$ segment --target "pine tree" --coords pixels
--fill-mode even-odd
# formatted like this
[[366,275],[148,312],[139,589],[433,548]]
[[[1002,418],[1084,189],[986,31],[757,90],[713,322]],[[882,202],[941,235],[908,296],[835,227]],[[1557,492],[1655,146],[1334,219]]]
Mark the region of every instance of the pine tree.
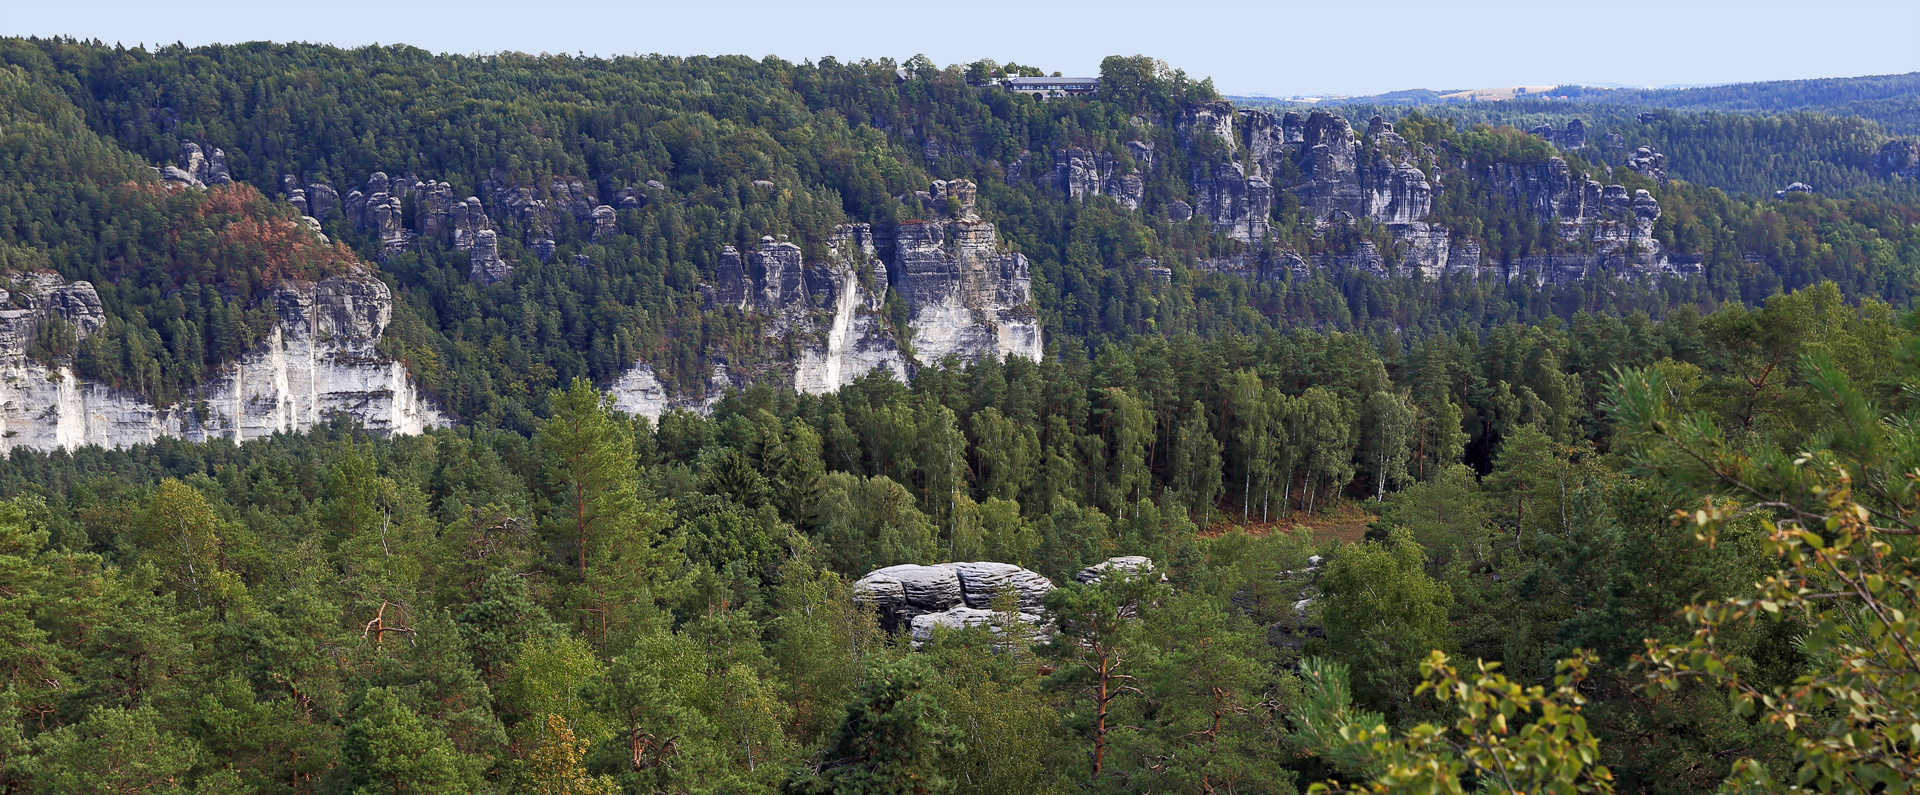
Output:
[[333,772],[342,791],[356,795],[381,795],[418,792],[470,792],[473,784],[465,778],[453,746],[443,735],[427,726],[405,705],[399,695],[387,688],[371,688],[363,693],[350,715],[341,743],[341,766]]
[[938,774],[942,758],[962,748],[955,732],[946,722],[946,714],[924,690],[933,675],[924,662],[909,658],[896,661],[878,661],[869,668],[859,694],[847,707],[841,727],[816,763],[795,773],[782,790],[790,795],[925,795],[951,791],[952,783]]

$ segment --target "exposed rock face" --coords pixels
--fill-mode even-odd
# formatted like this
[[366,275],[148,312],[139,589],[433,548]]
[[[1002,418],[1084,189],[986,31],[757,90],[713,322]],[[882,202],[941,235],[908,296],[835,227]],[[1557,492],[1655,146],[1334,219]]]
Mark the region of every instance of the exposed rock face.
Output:
[[1193,212],[1237,240],[1249,243],[1261,241],[1270,231],[1274,188],[1260,176],[1248,176],[1240,163],[1222,161],[1211,174],[1196,174],[1193,180],[1194,200]]
[[1876,152],[1872,171],[1884,178],[1893,178],[1913,180],[1920,180],[1920,139],[1890,140]]
[[482,285],[490,285],[509,280],[515,269],[499,256],[497,233],[489,228],[476,232],[469,255],[471,280]]
[[[1367,219],[1385,228],[1393,240],[1389,251],[1364,242],[1350,251],[1315,255],[1317,265],[1383,276],[1434,276],[1467,272],[1477,278],[1561,280],[1575,274],[1643,277],[1690,274],[1698,269],[1667,257],[1651,234],[1660,209],[1653,196],[1630,196],[1622,186],[1605,186],[1573,172],[1561,157],[1534,164],[1500,163],[1475,176],[1492,182],[1512,203],[1543,223],[1558,223],[1560,238],[1589,252],[1504,263],[1487,263],[1478,242],[1454,240],[1450,231],[1425,221],[1442,186],[1425,165],[1443,157],[1432,146],[1412,146],[1381,117],[1370,119],[1361,135],[1343,118],[1324,111],[1278,115],[1260,110],[1234,110],[1228,103],[1203,103],[1183,110],[1173,124],[1192,166],[1193,213],[1237,240],[1256,244],[1268,229],[1274,191],[1293,193],[1318,226]],[[1308,275],[1308,262],[1290,252],[1255,251],[1197,263],[1201,269],[1265,278]],[[1547,124],[1532,131],[1567,150],[1588,145],[1585,122],[1571,120],[1563,130]],[[1664,157],[1645,148],[1627,157],[1628,167],[1664,185]],[[1191,217],[1181,203],[1169,203],[1166,214],[1177,222]]]
[[175,166],[166,166],[157,170],[162,180],[169,183],[175,183],[196,188],[204,187],[204,184],[187,172]]
[[306,214],[316,218],[324,223],[342,202],[340,195],[331,185],[324,183],[313,183],[306,189],[306,197],[309,204],[309,210]]
[[83,340],[105,325],[105,314],[93,285],[84,281],[69,283],[56,273],[45,271],[10,274],[5,280],[6,289],[0,289],[0,360],[23,357],[35,339],[41,324],[57,319],[73,329],[76,341]]
[[1116,571],[1137,575],[1154,572],[1155,568],[1151,559],[1143,556],[1117,556],[1083,569],[1075,575],[1075,581],[1085,584],[1097,583],[1104,577]]
[[1023,255],[1001,252],[995,225],[979,219],[973,207],[973,184],[964,180],[933,184],[933,193],[947,193],[960,199],[958,216],[900,224],[895,231],[894,260],[888,271],[896,288],[911,308],[915,359],[930,363],[952,356],[968,362],[986,354],[1023,356],[1037,361],[1045,355],[1037,315],[1032,303],[1028,260]]
[[1793,182],[1781,191],[1776,191],[1773,199],[1780,200],[1791,194],[1798,193],[1811,193],[1815,192],[1814,187],[1802,182]]
[[91,285],[35,274],[35,289],[9,291],[10,310],[0,310],[0,452],[19,447],[39,450],[72,449],[91,444],[114,448],[149,443],[165,435],[195,441],[222,438],[244,441],[307,428],[337,414],[351,415],[370,430],[387,434],[409,434],[445,424],[445,418],[416,392],[400,362],[385,361],[374,347],[391,317],[392,298],[384,283],[363,274],[332,278],[315,283],[282,283],[270,297],[278,319],[266,342],[201,385],[193,399],[171,406],[154,406],[138,396],[79,379],[66,364],[49,365],[27,359],[24,339],[12,336],[26,325],[21,318],[62,318],[82,336],[98,329],[105,319]]
[[888,287],[888,269],[879,257],[872,228],[865,224],[838,225],[829,239],[830,261],[809,271],[809,280],[818,286],[817,305],[832,314],[825,322],[825,342],[803,346],[794,374],[794,388],[802,393],[821,394],[834,391],[875,370],[881,370],[904,382],[907,376],[906,363],[887,328],[882,312]]
[[1578,149],[1586,144],[1586,129],[1583,121],[1577,118],[1569,120],[1565,129],[1557,131],[1552,124],[1545,124],[1533,128],[1529,132],[1550,142],[1560,149]]
[[601,205],[588,183],[574,177],[554,177],[547,186],[546,199],[542,199],[536,187],[513,184],[502,170],[494,169],[482,186],[488,197],[488,203],[500,217],[513,218],[525,226],[529,241],[551,238],[554,225],[560,216],[569,216],[576,222],[592,221],[594,207]]
[[1204,140],[1209,137],[1219,142],[1230,155],[1236,150],[1238,139],[1234,131],[1235,110],[1230,102],[1218,101],[1192,105],[1182,110],[1175,120],[1175,130],[1186,144],[1186,148],[1191,151]]
[[597,242],[605,237],[619,233],[616,212],[610,205],[600,205],[593,208],[591,212],[592,229],[591,234],[593,240]]
[[[1091,196],[1102,195],[1110,196],[1130,210],[1138,210],[1144,195],[1144,183],[1138,173],[1121,173],[1120,161],[1108,152],[1093,152],[1075,147],[1057,150],[1054,155],[1054,171],[1052,179],[1054,187],[1072,199],[1083,201]],[[1152,163],[1151,143],[1129,142],[1130,155],[1144,168]]]
[[[1000,625],[1005,620],[1001,615],[989,610],[958,606],[941,612],[917,615],[910,619],[908,629],[914,649],[930,641],[938,629],[955,630],[978,627],[987,627],[997,635],[1005,631]],[[1025,623],[1038,623],[1037,616],[1029,622],[1027,614],[1021,614],[1021,620]]]
[[655,421],[670,411],[682,410],[700,414],[708,414],[724,395],[725,391],[740,386],[731,380],[725,363],[716,363],[702,394],[676,397],[659,378],[651,364],[640,363],[630,368],[606,390],[614,399],[614,408],[634,416],[643,416]]
[[[1365,217],[1394,228],[1421,222],[1431,209],[1433,189],[1424,171],[1414,164],[1414,150],[1378,116],[1369,123],[1366,137],[1372,146],[1364,146],[1344,118],[1318,110],[1304,118],[1293,112],[1278,118],[1261,110],[1243,110],[1238,112],[1238,135],[1230,127],[1225,132],[1244,148],[1253,168],[1248,183],[1257,178],[1296,195],[1317,221]],[[1196,197],[1215,192],[1219,178],[1202,176],[1195,178]],[[1233,222],[1251,230],[1253,222],[1235,218]],[[1219,134],[1218,126],[1206,128],[1209,133]]]
[[1628,168],[1641,176],[1654,180],[1662,187],[1666,186],[1669,180],[1664,171],[1665,156],[1646,147],[1640,147],[1628,157],[1625,164]]
[[961,583],[963,599],[968,607],[983,609],[991,608],[995,599],[1003,592],[1009,590],[1014,592],[1021,612],[1040,612],[1046,594],[1055,588],[1053,583],[1040,574],[1011,564],[990,562],[951,563]]
[[875,608],[883,626],[891,630],[910,630],[916,644],[929,640],[935,627],[959,628],[994,624],[999,618],[991,609],[995,597],[1010,589],[1019,604],[1019,620],[1028,624],[1040,624],[1043,598],[1054,587],[1050,580],[1034,572],[1010,564],[987,562],[933,564],[926,566],[910,564],[887,567],[868,573],[853,585],[855,601]]
[[1630,195],[1625,187],[1578,179],[1560,157],[1537,164],[1502,164],[1489,170],[1486,177],[1505,192],[1509,204],[1527,211],[1537,222],[1557,221],[1560,239],[1586,247],[1591,253],[1531,257],[1497,266],[1501,279],[1529,278],[1541,282],[1563,283],[1604,275],[1644,278],[1666,275],[1688,275],[1690,271],[1670,260],[1653,234],[1654,225],[1662,213],[1658,202],[1648,191],[1638,190]]

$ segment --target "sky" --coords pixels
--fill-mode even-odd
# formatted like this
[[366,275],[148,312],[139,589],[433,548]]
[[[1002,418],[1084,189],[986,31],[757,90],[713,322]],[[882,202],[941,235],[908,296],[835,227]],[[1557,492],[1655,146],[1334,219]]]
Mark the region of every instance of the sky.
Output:
[[1176,2],[915,2],[565,2],[462,0],[458,2],[281,2],[77,2],[0,0],[0,35],[63,35],[126,44],[303,41],[348,46],[402,43],[440,52],[491,52],[777,56],[795,62],[831,55],[846,60],[927,56],[942,65],[992,58],[1074,75],[1095,75],[1104,55],[1145,53],[1197,77],[1212,77],[1223,94],[1360,95],[1412,88],[1452,89],[1561,84],[1684,85],[1899,73],[1920,70],[1920,0],[1789,2],[1610,1],[1554,2]]

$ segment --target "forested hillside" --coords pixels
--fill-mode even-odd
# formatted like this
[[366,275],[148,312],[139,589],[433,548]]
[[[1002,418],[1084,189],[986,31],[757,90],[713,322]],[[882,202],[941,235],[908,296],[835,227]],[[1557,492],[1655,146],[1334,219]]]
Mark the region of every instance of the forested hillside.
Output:
[[[1751,139],[1838,170],[1858,145],[1817,116],[1664,116],[1643,123],[1671,174],[1475,117],[1241,114],[1200,80],[1143,57],[1107,59],[1098,96],[1041,101],[980,84],[1019,65],[433,54],[416,49],[264,44],[141,51],[70,40],[0,39],[1,389],[55,397],[52,408],[11,406],[5,440],[82,399],[116,399],[116,428],[168,410],[186,427],[269,403],[236,385],[264,361],[278,373],[392,373],[447,413],[445,426],[384,436],[349,420],[107,449],[69,442],[0,458],[0,792],[1299,793],[1311,787],[1686,792],[1797,781],[1861,791],[1913,779],[1912,615],[1915,396],[1920,390],[1920,210],[1902,190],[1744,195],[1715,187],[1778,177],[1722,156]],[[1004,309],[1044,332],[1040,354],[917,359],[907,267],[970,246],[1028,301]],[[861,322],[909,364],[812,395],[779,369],[849,330]],[[618,410],[609,385],[645,367],[674,395],[712,393],[654,418]],[[1854,716],[1807,718],[1837,692],[1863,705]],[[1787,591],[1724,607],[1773,574]]]
[[[1691,185],[1662,186],[1616,167],[1612,179],[1654,190],[1668,209],[1653,231],[1666,250],[1699,261],[1704,278],[1645,284],[1594,282],[1548,285],[1453,278],[1382,279],[1330,270],[1251,280],[1208,267],[1249,249],[1196,219],[1173,222],[1168,207],[1194,201],[1188,150],[1173,124],[1183,104],[1212,98],[1209,86],[1145,61],[1113,60],[1106,98],[1048,104],[968,85],[965,69],[909,63],[904,83],[890,63],[796,65],[735,59],[614,59],[438,56],[403,47],[357,50],[266,44],[150,53],[71,42],[6,40],[2,57],[15,66],[33,113],[77,115],[93,135],[19,138],[17,151],[125,148],[157,166],[177,162],[183,141],[222,151],[233,179],[268,196],[283,196],[282,175],[335,186],[342,197],[376,171],[448,181],[453,196],[487,193],[482,183],[527,186],[552,204],[547,184],[580,178],[608,199],[626,190],[660,195],[619,211],[619,235],[593,237],[584,223],[550,227],[552,252],[530,251],[534,231],[502,217],[501,254],[517,276],[496,286],[467,279],[468,252],[426,241],[399,254],[384,253],[378,235],[336,208],[324,229],[378,267],[397,298],[385,344],[456,417],[530,432],[543,394],[580,376],[604,384],[635,362],[650,362],[670,386],[696,390],[721,350],[736,366],[781,355],[759,343],[754,320],[706,311],[698,286],[712,280],[725,244],[751,251],[763,235],[788,235],[809,252],[821,251],[837,222],[891,223],[925,213],[910,196],[934,178],[968,177],[980,186],[982,211],[1032,263],[1040,321],[1048,339],[1071,346],[1190,331],[1206,336],[1302,326],[1412,337],[1589,312],[1662,316],[1672,305],[1761,300],[1773,292],[1835,279],[1847,292],[1902,302],[1913,293],[1920,255],[1908,209],[1875,201],[1731,199]],[[180,393],[199,369],[237,356],[199,306],[163,307],[165,291],[125,291],[101,264],[127,259],[115,211],[74,212],[68,194],[108,192],[116,179],[82,169],[47,168],[35,192],[15,193],[6,239],[72,279],[93,280],[110,315],[140,333],[93,336],[79,372],[113,384],[137,384],[153,398]],[[1497,130],[1449,129],[1443,125],[1406,128],[1414,145],[1453,145],[1471,166],[1438,195],[1457,237],[1507,261],[1567,250],[1546,224],[1496,197],[1508,187],[1476,187],[1476,170],[1505,161],[1525,168],[1552,153]],[[1069,202],[1040,178],[1008,179],[1011,165],[1051,175],[1048,159],[1074,148],[1112,152],[1125,163],[1129,138],[1156,143],[1137,212],[1098,198]],[[1348,254],[1367,241],[1395,257],[1394,241],[1367,221],[1312,225],[1284,193],[1274,203],[1270,246],[1307,257]],[[220,300],[252,305],[263,286],[218,282]],[[1137,264],[1147,257],[1173,270],[1164,290]],[[135,376],[127,368],[151,356],[164,376]]]

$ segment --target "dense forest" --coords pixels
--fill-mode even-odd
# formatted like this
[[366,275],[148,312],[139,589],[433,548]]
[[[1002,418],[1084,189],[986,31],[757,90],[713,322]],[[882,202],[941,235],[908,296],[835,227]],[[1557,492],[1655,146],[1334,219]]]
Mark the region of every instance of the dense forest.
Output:
[[[1762,138],[1807,161],[1838,161],[1825,117],[1723,116],[1720,138],[1652,120],[1676,177],[1665,184],[1488,119],[1395,113],[1395,130],[1445,179],[1430,218],[1500,258],[1564,253],[1570,244],[1473,175],[1563,158],[1659,197],[1659,243],[1702,266],[1697,278],[1563,283],[1376,276],[1330,268],[1251,279],[1207,263],[1264,249],[1335,255],[1391,240],[1365,219],[1316,223],[1289,194],[1274,201],[1271,236],[1251,244],[1167,212],[1215,152],[1182,148],[1174,121],[1215,89],[1147,58],[1108,58],[1099,96],[1044,102],[974,85],[987,76],[1036,73],[1019,64],[436,55],[415,49],[263,44],[144,51],[70,40],[2,39],[0,73],[0,267],[94,282],[107,324],[83,340],[50,323],[27,355],[152,400],[176,400],[266,338],[277,281],[366,272],[392,289],[393,321],[380,343],[458,422],[414,436],[377,437],[343,420],[259,441],[13,452],[0,462],[0,792],[945,793],[1427,791],[1901,791],[1920,776],[1915,537],[1920,446],[1920,210],[1906,193],[1759,195],[1738,186],[1778,172],[1675,165]],[[876,374],[824,396],[760,384],[655,420],[617,412],[599,388],[636,361],[688,383],[717,355],[741,367],[778,356],[758,318],[705,303],[722,248],[780,234],[817,253],[836,224],[917,221],[929,179],[975,180],[981,211],[1030,262],[1047,355],[922,363],[907,383]],[[467,253],[428,238],[401,252],[339,215],[307,231],[280,183],[361,185],[374,170],[449,181],[460,195],[577,177],[607,196],[646,190],[606,236],[558,223],[545,256],[500,218],[511,280],[476,284]],[[1013,563],[1056,584],[1038,607],[998,591],[977,626],[902,633],[856,582],[880,567],[969,561]],[[1140,139],[1156,143],[1138,211],[1103,196],[1074,202],[1010,169],[1074,146],[1125,158]],[[149,168],[178,163],[184,141],[222,150],[234,184],[171,189]]]
[[[1733,194],[1765,198],[1795,182],[1808,184],[1820,193],[1841,197],[1881,199],[1910,204],[1920,197],[1913,179],[1892,176],[1881,153],[1891,141],[1915,142],[1916,132],[1893,133],[1871,118],[1824,110],[1798,110],[1758,113],[1672,109],[1656,105],[1585,104],[1543,100],[1516,99],[1511,101],[1410,106],[1376,101],[1343,102],[1326,108],[1355,119],[1378,115],[1397,122],[1411,114],[1448,120],[1462,125],[1489,124],[1531,129],[1545,124],[1564,129],[1570,120],[1580,120],[1587,131],[1583,154],[1600,165],[1622,167],[1637,148],[1646,147],[1665,156],[1665,171],[1675,179]],[[1306,107],[1256,100],[1252,106],[1304,112]]]

